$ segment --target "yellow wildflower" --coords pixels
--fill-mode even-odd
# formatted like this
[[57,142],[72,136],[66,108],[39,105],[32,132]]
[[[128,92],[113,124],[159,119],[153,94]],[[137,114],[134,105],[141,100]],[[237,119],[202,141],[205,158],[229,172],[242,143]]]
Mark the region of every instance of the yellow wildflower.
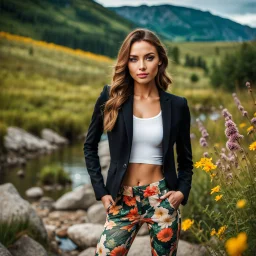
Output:
[[218,233],[216,231],[215,228],[212,228],[210,235],[213,236]]
[[254,114],[254,117],[256,117],[256,111]]
[[219,185],[211,189],[211,193],[209,194],[212,194],[216,192],[219,192],[220,190],[220,186]]
[[215,147],[219,147],[219,143],[215,143],[214,145]]
[[240,232],[237,237],[233,237],[228,239],[225,244],[226,250],[229,256],[237,256],[242,255],[242,254],[247,248],[248,247],[247,242],[247,236],[245,232]]
[[251,144],[250,143],[249,149],[253,151],[256,150],[256,141],[254,142]]
[[218,195],[215,197],[215,201],[219,201],[222,197],[224,195]]
[[211,181],[211,183],[213,179],[216,175],[216,173],[212,173],[211,175],[210,173]]
[[242,200],[238,200],[236,206],[238,208],[244,208],[246,204],[246,200],[244,199],[240,199]]
[[238,126],[241,128],[242,128],[246,127],[246,123],[242,123]]
[[205,171],[208,172],[212,170],[217,168],[217,166],[212,163],[212,158],[208,158],[204,157],[200,159],[201,160],[197,162],[194,164],[194,167],[198,168],[201,167],[203,168],[201,169]]
[[218,231],[217,234],[217,235],[221,241],[223,239],[223,235],[227,228],[227,225],[223,225],[225,226],[221,226]]
[[193,225],[194,221],[195,220],[187,219],[182,222],[182,227],[181,225],[182,230],[186,231],[187,230]]
[[253,126],[251,126],[247,128],[247,132],[251,132],[253,130]]

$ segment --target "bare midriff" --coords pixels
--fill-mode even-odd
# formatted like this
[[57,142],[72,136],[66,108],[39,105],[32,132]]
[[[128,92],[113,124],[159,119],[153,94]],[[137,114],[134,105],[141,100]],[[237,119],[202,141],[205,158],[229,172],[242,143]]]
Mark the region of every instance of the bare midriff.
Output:
[[131,186],[137,186],[146,185],[160,180],[164,177],[162,169],[164,167],[161,165],[150,164],[142,163],[129,163],[128,167],[123,180],[122,185]]

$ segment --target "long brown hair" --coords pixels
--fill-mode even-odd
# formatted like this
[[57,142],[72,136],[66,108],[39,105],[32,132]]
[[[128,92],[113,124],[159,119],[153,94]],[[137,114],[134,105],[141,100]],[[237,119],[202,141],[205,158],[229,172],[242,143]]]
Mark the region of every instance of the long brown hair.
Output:
[[139,41],[146,41],[151,44],[155,46],[159,56],[160,61],[162,61],[157,74],[155,78],[156,85],[165,91],[168,89],[168,85],[172,83],[172,78],[167,74],[166,69],[168,65],[167,51],[160,41],[158,37],[151,31],[147,29],[141,28],[137,28],[128,34],[121,46],[119,50],[117,58],[117,62],[114,68],[113,76],[109,93],[109,99],[106,101],[104,111],[104,131],[111,131],[114,126],[118,116],[118,111],[121,106],[127,99],[131,93],[131,86],[133,85],[134,81],[130,74],[129,75],[128,65],[130,50],[133,43]]

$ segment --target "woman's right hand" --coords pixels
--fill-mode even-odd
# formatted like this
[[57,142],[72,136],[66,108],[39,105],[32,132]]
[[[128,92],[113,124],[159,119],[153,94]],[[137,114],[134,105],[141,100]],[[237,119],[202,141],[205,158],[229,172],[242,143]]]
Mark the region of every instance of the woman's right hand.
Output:
[[109,207],[112,207],[109,205],[114,205],[115,203],[115,202],[112,197],[111,195],[106,195],[102,197],[101,200],[103,204],[106,211],[107,211]]

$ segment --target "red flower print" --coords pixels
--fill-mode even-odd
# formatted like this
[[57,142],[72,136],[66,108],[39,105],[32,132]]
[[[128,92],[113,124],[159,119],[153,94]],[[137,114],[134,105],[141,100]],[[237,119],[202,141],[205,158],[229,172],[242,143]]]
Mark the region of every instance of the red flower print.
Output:
[[160,231],[157,235],[158,240],[163,241],[161,242],[166,242],[170,240],[172,238],[173,234],[173,230],[170,228],[164,228],[164,229]]
[[144,191],[144,197],[148,197],[156,194],[159,193],[159,188],[156,186],[148,186]]
[[137,220],[135,219],[140,219],[140,215],[138,213],[138,208],[136,207],[134,208],[132,208],[126,216],[127,219],[128,217],[129,221]]
[[123,246],[119,246],[115,248],[111,251],[110,256],[122,256],[127,254],[127,249]]
[[136,198],[135,197],[125,196],[124,194],[123,198],[123,202],[124,201],[126,205],[131,206],[135,206],[136,204]]

